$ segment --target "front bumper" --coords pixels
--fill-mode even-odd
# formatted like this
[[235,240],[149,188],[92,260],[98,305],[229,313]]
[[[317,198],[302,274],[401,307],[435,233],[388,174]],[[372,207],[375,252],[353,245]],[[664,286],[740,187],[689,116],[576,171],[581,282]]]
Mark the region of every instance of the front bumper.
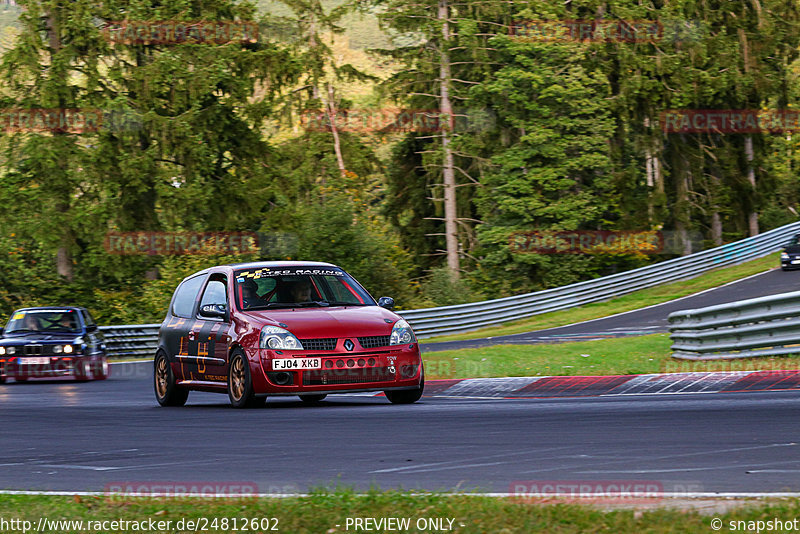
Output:
[[38,357],[34,358],[21,356],[19,357],[7,357],[0,358],[0,376],[11,378],[48,378],[66,376],[75,376],[76,372],[76,365],[85,358],[79,355],[78,356],[62,357]]
[[781,259],[781,265],[782,269],[786,270],[793,269],[800,269],[800,257],[795,257],[797,258]]
[[[396,389],[410,389],[419,387],[423,372],[419,349],[416,343],[411,344],[348,352],[312,351],[296,351],[296,354],[265,349],[253,349],[249,354],[254,387],[256,394],[287,395],[377,391]],[[322,358],[322,368],[313,370],[272,370],[272,360],[277,357]]]

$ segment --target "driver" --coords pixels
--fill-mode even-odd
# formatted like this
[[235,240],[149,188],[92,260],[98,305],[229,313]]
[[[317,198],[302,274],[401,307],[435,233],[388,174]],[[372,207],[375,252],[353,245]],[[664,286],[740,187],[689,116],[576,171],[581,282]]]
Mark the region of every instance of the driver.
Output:
[[63,314],[59,322],[59,326],[64,329],[69,330],[74,330],[76,327],[76,323],[72,313]]
[[307,281],[303,280],[295,283],[292,287],[291,290],[292,301],[297,303],[302,302],[307,302],[311,300],[311,284]]

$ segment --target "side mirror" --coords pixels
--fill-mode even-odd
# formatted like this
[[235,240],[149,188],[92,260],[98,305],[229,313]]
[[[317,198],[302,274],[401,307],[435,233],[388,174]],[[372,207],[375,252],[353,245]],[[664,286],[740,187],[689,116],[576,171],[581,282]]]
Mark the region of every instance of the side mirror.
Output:
[[200,307],[199,314],[200,316],[210,318],[219,318],[224,319],[226,316],[226,306],[223,304],[209,304]]
[[391,310],[395,307],[395,302],[393,298],[389,297],[380,297],[378,300],[378,306],[379,306],[386,309]]

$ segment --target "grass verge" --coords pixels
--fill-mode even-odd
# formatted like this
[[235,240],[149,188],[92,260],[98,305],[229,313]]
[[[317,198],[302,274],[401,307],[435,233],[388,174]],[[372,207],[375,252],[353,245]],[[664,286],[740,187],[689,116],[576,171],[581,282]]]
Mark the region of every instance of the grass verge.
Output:
[[426,378],[433,379],[523,376],[544,376],[567,375],[573,376],[642,374],[674,372],[731,371],[800,369],[800,355],[751,358],[732,360],[700,361],[677,360],[671,357],[671,341],[668,334],[652,334],[652,335],[552,344],[516,345],[498,345],[490,347],[433,352],[423,354]]
[[[669,508],[646,510],[604,510],[595,506],[572,504],[547,504],[515,501],[507,498],[410,494],[401,492],[373,492],[362,495],[343,492],[282,499],[250,499],[243,501],[138,498],[124,501],[103,497],[0,496],[0,516],[5,520],[18,519],[30,522],[32,532],[42,517],[49,520],[84,521],[83,530],[68,527],[42,529],[38,533],[53,532],[66,533],[89,532],[193,532],[194,528],[186,528],[189,521],[207,525],[203,532],[246,532],[241,527],[244,520],[276,518],[276,532],[327,534],[350,531],[490,533],[504,534],[545,532],[574,533],[596,532],[633,533],[711,532],[712,521],[719,520],[728,532],[732,521],[745,521],[736,531],[756,531],[759,520],[763,532],[766,520],[791,521],[800,515],[800,499],[775,499],[767,501],[747,501],[744,506],[730,509],[713,517],[692,511]],[[348,518],[395,518],[408,519],[411,529],[355,529],[351,522],[348,530]],[[145,529],[86,528],[86,521],[97,522],[124,521],[145,522]],[[427,519],[441,520],[445,528],[435,528],[436,523],[422,524]],[[158,529],[158,521],[171,522],[169,528]],[[268,528],[255,528],[255,532],[273,532]],[[155,529],[147,529],[149,520],[155,521]],[[233,528],[234,518],[238,528]]]
[[669,301],[763,272],[779,265],[779,252],[762,258],[734,266],[708,272],[695,278],[676,282],[635,292],[607,301],[593,303],[580,307],[537,315],[533,317],[465,333],[441,336],[420,340],[421,343],[473,339],[520,333],[555,327],[608,316]]

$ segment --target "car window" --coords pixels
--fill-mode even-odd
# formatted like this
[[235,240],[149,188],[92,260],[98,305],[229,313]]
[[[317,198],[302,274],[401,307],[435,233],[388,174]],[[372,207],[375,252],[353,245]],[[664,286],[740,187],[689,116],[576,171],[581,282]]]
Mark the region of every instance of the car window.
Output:
[[281,267],[259,268],[235,272],[235,299],[238,307],[243,310],[276,307],[289,307],[294,304],[319,306],[338,305],[375,305],[374,301],[353,278],[339,268],[328,267],[310,268],[290,266],[292,267]]
[[16,332],[59,332],[78,333],[81,331],[79,318],[76,311],[72,310],[59,310],[37,309],[35,310],[23,310],[15,312],[12,316],[5,329],[5,333],[10,334]]
[[197,295],[202,285],[204,277],[200,275],[185,281],[180,285],[176,291],[173,304],[173,314],[180,317],[191,317]]
[[89,310],[83,310],[82,309],[83,313],[84,320],[86,327],[91,327],[96,325],[96,323],[91,315],[88,311]]
[[227,305],[226,286],[224,282],[220,280],[211,280],[206,287],[201,300],[200,307],[210,304],[219,305]]

